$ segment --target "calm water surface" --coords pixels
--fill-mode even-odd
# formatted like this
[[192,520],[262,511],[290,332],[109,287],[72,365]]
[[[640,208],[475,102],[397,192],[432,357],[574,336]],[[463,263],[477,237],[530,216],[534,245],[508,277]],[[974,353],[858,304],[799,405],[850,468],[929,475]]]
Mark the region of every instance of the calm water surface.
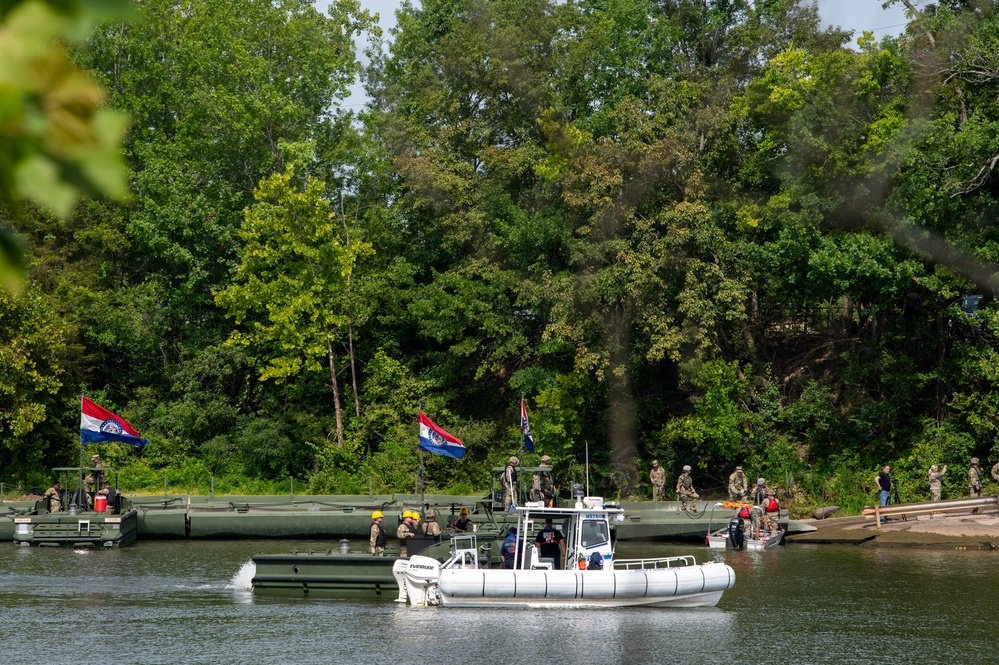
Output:
[[711,553],[704,547],[627,543],[618,548],[620,557],[696,554],[699,561],[721,558],[736,569],[737,583],[713,609],[531,610],[494,611],[404,607],[389,601],[347,601],[258,597],[249,592],[249,559],[254,552],[279,553],[310,546],[324,551],[331,543],[238,542],[146,542],[118,551],[79,552],[0,545],[0,662],[85,663],[362,663],[484,665],[494,663],[720,663],[955,663],[994,662],[999,641],[994,601],[999,595],[999,553],[793,545],[762,553],[737,552]]

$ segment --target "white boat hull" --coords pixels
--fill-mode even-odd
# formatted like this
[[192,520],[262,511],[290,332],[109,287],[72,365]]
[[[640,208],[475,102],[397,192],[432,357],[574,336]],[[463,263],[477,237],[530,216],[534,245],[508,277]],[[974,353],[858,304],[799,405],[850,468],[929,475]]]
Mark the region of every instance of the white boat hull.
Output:
[[414,556],[415,565],[405,576],[410,603],[414,605],[442,605],[446,607],[546,607],[593,608],[644,606],[655,607],[704,607],[716,605],[723,593],[735,584],[735,572],[728,565],[716,563],[670,568],[596,571],[568,570],[439,569],[433,572],[431,563]]

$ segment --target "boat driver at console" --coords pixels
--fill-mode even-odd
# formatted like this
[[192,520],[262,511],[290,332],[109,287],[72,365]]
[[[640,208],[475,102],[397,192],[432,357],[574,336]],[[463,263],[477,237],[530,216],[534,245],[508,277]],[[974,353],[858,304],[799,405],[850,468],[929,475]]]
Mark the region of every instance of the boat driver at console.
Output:
[[508,529],[508,535],[501,545],[500,552],[503,562],[503,569],[513,569],[515,565],[516,553],[516,546],[517,530],[515,526]]
[[565,554],[565,538],[561,531],[553,526],[553,522],[551,518],[546,518],[544,527],[537,535],[535,542],[535,546],[539,548],[540,559],[548,558],[553,560],[553,568],[557,570],[561,569]]

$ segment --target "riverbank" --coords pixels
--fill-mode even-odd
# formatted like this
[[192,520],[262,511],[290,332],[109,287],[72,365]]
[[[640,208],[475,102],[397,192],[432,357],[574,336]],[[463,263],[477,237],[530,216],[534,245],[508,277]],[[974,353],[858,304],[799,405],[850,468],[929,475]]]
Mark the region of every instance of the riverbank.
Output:
[[924,515],[907,519],[895,518],[878,528],[871,517],[856,516],[801,521],[817,528],[814,532],[788,535],[785,540],[789,543],[849,544],[864,546],[889,547],[917,547],[943,549],[977,550],[993,550],[999,547],[999,518],[994,509],[987,513],[950,515]]

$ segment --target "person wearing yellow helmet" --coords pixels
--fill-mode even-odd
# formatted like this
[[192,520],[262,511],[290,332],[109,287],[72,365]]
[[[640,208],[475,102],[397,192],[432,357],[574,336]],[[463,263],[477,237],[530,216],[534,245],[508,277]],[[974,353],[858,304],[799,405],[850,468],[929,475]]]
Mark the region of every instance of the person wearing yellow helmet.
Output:
[[469,509],[464,507],[459,510],[459,519],[455,522],[454,527],[456,531],[471,532],[475,530],[475,525],[469,518]]
[[397,529],[397,536],[400,542],[400,556],[404,558],[408,558],[408,552],[407,541],[409,537],[419,535],[414,520],[414,512],[407,510],[402,513],[403,519]]
[[387,542],[387,534],[381,525],[384,516],[381,510],[375,510],[372,514],[372,523],[370,531],[370,551],[372,555],[379,556],[384,556]]

